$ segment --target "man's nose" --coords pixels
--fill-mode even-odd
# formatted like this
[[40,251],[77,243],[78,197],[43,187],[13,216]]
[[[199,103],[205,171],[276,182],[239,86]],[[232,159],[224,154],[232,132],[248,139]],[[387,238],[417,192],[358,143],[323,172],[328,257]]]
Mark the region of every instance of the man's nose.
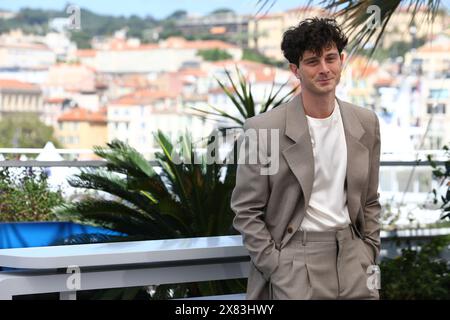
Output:
[[325,60],[320,60],[320,72],[323,73],[329,73],[330,71],[330,70]]

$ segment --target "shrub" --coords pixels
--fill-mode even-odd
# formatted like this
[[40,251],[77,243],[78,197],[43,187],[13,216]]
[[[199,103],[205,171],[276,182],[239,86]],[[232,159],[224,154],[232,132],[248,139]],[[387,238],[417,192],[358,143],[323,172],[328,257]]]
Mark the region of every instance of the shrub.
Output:
[[54,207],[64,203],[61,190],[51,191],[48,184],[48,175],[41,169],[24,168],[20,169],[1,168],[0,171],[0,221],[5,222],[40,221],[50,221],[56,218],[51,212]]

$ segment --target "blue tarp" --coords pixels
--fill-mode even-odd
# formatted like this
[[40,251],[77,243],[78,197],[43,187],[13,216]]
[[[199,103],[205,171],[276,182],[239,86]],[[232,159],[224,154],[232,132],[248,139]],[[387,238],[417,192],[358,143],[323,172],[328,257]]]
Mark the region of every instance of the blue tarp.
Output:
[[57,242],[61,243],[63,239],[80,234],[94,234],[109,235],[113,236],[118,235],[124,235],[117,232],[102,228],[83,225],[70,222],[19,222],[15,223],[0,223],[0,249],[45,246],[55,245]]

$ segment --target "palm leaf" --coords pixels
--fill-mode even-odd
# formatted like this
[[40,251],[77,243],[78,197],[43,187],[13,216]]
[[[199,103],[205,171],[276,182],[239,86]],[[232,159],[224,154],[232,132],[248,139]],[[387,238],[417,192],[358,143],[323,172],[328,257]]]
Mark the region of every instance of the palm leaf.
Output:
[[228,81],[230,84],[231,90],[227,85],[216,78],[216,80],[219,86],[230,100],[237,111],[239,117],[215,106],[209,105],[208,106],[210,110],[206,110],[194,107],[189,108],[202,114],[198,117],[215,121],[223,119],[231,120],[231,122],[236,126],[220,127],[219,130],[223,131],[234,128],[242,128],[245,120],[256,115],[256,114],[266,112],[273,108],[275,108],[291,98],[298,88],[296,87],[289,91],[286,95],[279,97],[283,89],[288,85],[289,81],[284,82],[274,93],[275,82],[272,83],[269,96],[267,97],[258,110],[252,92],[252,86],[250,82],[249,83],[236,65],[235,67],[237,78],[237,84],[227,69],[224,70]]
[[[396,11],[403,5],[406,5],[406,10],[411,13],[411,18],[410,25],[414,24],[419,25],[415,20],[416,12],[421,8],[426,8],[426,17],[427,23],[432,23],[439,9],[441,2],[440,0],[418,0],[414,1],[396,0],[363,0],[359,1],[351,0],[324,0],[319,3],[325,8],[333,12],[336,17],[343,17],[343,27],[350,40],[349,52],[353,54],[363,49],[371,41],[375,40],[374,44],[370,51],[370,57],[372,57],[382,38],[386,27]],[[367,13],[370,6],[377,6],[380,10],[380,19],[379,24],[381,28],[367,28],[368,23],[372,21],[373,17]]]

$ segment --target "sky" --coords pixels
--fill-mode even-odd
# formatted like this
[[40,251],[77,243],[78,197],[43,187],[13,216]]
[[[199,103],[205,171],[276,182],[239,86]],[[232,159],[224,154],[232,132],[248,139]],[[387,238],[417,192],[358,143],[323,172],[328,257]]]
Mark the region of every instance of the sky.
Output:
[[134,14],[138,15],[142,17],[150,15],[158,19],[164,18],[173,12],[180,9],[186,10],[190,14],[204,15],[218,8],[229,8],[240,14],[256,14],[262,3],[268,2],[261,13],[265,13],[269,8],[271,13],[282,11],[306,4],[308,0],[264,0],[260,1],[258,6],[258,0],[170,0],[166,1],[156,0],[60,0],[41,0],[37,1],[25,0],[0,0],[0,10],[17,11],[21,8],[25,7],[43,9],[53,9],[62,10],[68,3],[74,4],[100,14],[116,15],[114,16],[123,15],[128,16]]

